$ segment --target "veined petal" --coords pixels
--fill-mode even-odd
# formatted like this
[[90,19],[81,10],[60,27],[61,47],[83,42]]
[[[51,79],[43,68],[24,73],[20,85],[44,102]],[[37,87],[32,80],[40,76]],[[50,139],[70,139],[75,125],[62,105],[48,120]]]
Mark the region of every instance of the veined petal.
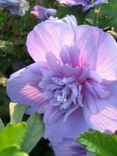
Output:
[[42,93],[40,91],[38,87],[38,85],[41,79],[40,65],[39,63],[35,63],[27,67],[22,69],[15,73],[11,75],[10,79],[8,79],[7,84],[7,91],[8,95],[11,99],[11,101],[21,104],[23,104],[29,106],[30,106],[28,113],[37,112],[43,113],[47,103],[43,97],[42,98]]
[[[89,65],[90,67],[94,69],[96,68],[97,58],[98,53],[99,39],[102,32],[102,30],[98,28],[93,27],[84,25],[77,27],[76,35],[77,33],[76,38],[76,40],[80,51],[79,58],[79,64],[82,68]],[[92,43],[94,44],[91,44]]]
[[117,58],[117,44],[113,37],[109,34],[103,32],[101,36],[100,37],[99,44],[98,55],[97,60],[96,71],[101,77],[102,78],[108,80],[116,80],[117,78],[117,60],[116,62]]
[[45,58],[46,53],[51,52],[58,58],[62,47],[66,45],[70,46],[72,44],[74,37],[74,32],[72,26],[66,22],[61,21],[63,20],[58,20],[52,19],[41,23],[36,26],[35,27],[28,35],[27,40],[27,48],[29,53],[34,60],[35,61],[37,62],[42,61],[46,61],[46,56]]
[[[94,27],[83,25],[85,26],[79,26],[76,33],[77,33],[76,38],[80,52],[79,59],[79,63],[81,67],[83,67],[89,65],[92,69],[96,70],[96,72],[102,79],[111,80],[116,80],[117,61],[117,44],[113,37],[107,33],[103,32],[101,29]],[[92,43],[94,44],[91,44]]]
[[107,81],[103,82],[107,89],[108,90],[109,90],[111,94],[110,94],[108,98],[106,99],[95,98],[95,99],[91,101],[93,102],[88,104],[91,106],[92,105],[93,107],[93,104],[96,108],[96,111],[94,112],[90,111],[90,110],[87,106],[86,104],[84,108],[83,109],[85,118],[90,127],[91,128],[96,129],[102,131],[109,130],[113,132],[117,129],[117,81]]

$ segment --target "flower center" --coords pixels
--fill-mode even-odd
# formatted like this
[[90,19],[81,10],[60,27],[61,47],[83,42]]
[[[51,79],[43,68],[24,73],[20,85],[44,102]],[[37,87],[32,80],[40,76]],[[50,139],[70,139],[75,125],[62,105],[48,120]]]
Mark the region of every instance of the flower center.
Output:
[[83,106],[82,101],[82,95],[81,90],[82,92],[82,86],[75,81],[72,77],[64,77],[63,79],[59,79],[59,81],[57,77],[55,78],[54,76],[53,83],[57,83],[58,87],[59,85],[58,89],[55,90],[54,96],[58,104],[61,108],[65,109],[69,108],[73,103],[76,106],[81,106],[81,107]]
[[[42,73],[43,76],[41,81],[39,84],[40,89],[42,89],[43,96],[48,99],[50,104],[54,106],[58,106],[60,109],[65,110],[66,110],[72,107],[73,108],[83,107],[84,105],[84,96],[87,96],[84,94],[88,91],[91,94],[96,98],[106,99],[109,94],[109,93],[106,89],[102,84],[102,79],[97,75],[95,71],[92,70],[88,67],[84,67],[84,69],[80,68],[81,67],[75,68],[69,66],[68,67],[64,74],[63,75],[62,69],[66,69],[62,67],[60,71],[60,73],[56,74],[54,73],[50,70],[49,69],[43,72]],[[77,71],[79,72],[75,72],[75,70]]]

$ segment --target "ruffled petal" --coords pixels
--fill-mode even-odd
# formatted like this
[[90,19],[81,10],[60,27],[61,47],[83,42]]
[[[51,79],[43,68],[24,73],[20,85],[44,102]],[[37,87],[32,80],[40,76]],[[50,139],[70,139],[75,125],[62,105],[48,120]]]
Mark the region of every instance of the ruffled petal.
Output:
[[51,107],[49,106],[46,111],[44,115],[45,131],[45,138],[48,138],[51,142],[55,143],[60,142],[62,141],[64,137],[73,138],[74,138],[80,134],[80,133],[88,130],[89,128],[86,122],[85,122],[83,114],[81,109],[80,108],[76,110],[67,117],[67,119],[65,119],[65,113],[61,111],[56,107]]
[[79,64],[78,65],[79,61],[79,50],[77,45],[76,44],[74,45],[70,46],[72,47],[65,46],[63,47],[60,54],[61,60],[62,60],[64,64],[68,64],[73,66],[74,67],[78,66]]
[[59,54],[61,50],[62,47],[66,45],[70,46],[72,44],[74,37],[74,32],[72,26],[66,22],[62,21],[64,20],[58,20],[52,19],[50,20],[46,20],[46,21],[41,23],[36,26],[35,27],[28,35],[27,40],[27,48],[29,53],[34,60],[34,61],[38,62],[41,61],[45,61],[46,59],[45,55],[47,54],[45,53],[51,52],[58,58],[59,58]]
[[10,79],[8,79],[7,84],[7,93],[11,100],[12,101],[17,103],[26,105],[30,107],[28,111],[28,113],[37,112],[43,113],[45,108],[47,104],[47,101],[43,98],[38,86],[41,79],[40,65],[39,63],[35,63],[27,67],[22,69],[15,73],[11,75]]
[[[91,102],[86,103],[83,109],[84,113],[85,119],[91,128],[96,129],[102,131],[108,130],[114,132],[117,130],[117,81],[105,81],[103,83],[110,92],[110,94],[107,99],[103,99],[94,97],[88,95],[88,100],[85,96],[86,100]],[[94,106],[95,110],[96,111],[91,111],[93,108]],[[89,99],[90,97],[90,101]]]

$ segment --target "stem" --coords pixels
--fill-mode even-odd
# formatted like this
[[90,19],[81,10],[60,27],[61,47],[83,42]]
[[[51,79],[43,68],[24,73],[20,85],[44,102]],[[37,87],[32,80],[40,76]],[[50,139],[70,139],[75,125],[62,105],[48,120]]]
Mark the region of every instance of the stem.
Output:
[[98,26],[98,19],[100,11],[100,7],[99,9],[94,9],[94,19],[93,24],[94,26]]

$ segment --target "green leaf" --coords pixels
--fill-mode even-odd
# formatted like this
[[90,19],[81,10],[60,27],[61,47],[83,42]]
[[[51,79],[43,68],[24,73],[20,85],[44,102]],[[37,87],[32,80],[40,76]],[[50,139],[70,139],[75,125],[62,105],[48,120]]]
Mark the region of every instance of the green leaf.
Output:
[[117,15],[117,1],[115,0],[109,0],[109,3],[107,4],[100,5],[100,16],[99,21],[101,26],[108,27],[106,26],[113,27],[114,27],[117,32],[117,16],[114,15]]
[[27,106],[18,104],[16,103],[11,102],[9,106],[10,118],[10,122],[13,123],[17,123],[22,121],[23,116],[27,109]]
[[0,129],[1,131],[4,127],[4,125],[1,119],[0,120]]
[[60,18],[62,18],[66,16],[67,15],[74,15],[76,18],[78,22],[78,24],[82,24],[83,23],[86,16],[86,15],[83,11],[82,13],[82,8],[78,6],[71,6],[73,7],[65,6],[65,5],[58,8],[56,16]]
[[0,50],[5,53],[11,54],[15,54],[16,51],[14,47],[13,42],[9,41],[6,41],[0,40]]
[[96,156],[117,156],[117,136],[113,134],[109,135],[111,134],[102,133],[98,131],[94,130],[96,131],[86,132],[84,133],[79,136],[78,141],[80,144],[85,145],[88,152],[92,152],[96,153]]
[[11,146],[9,147],[4,149],[0,151],[0,156],[28,156],[28,154],[20,151],[18,147],[16,146]]
[[40,116],[38,113],[35,113],[31,115],[27,122],[28,127],[27,132],[25,136],[24,141],[22,146],[22,150],[28,153],[31,152],[31,151],[35,146],[41,138],[43,136],[44,130],[44,125]]
[[0,131],[0,150],[1,150],[8,147],[12,145],[16,145],[21,146],[23,142],[23,139],[25,135],[27,126],[26,127],[26,123],[22,123],[24,122],[16,124],[15,125],[9,124],[4,128]]
[[[105,29],[109,28],[107,29],[109,29],[113,27],[116,32],[117,32],[117,15],[116,17],[117,13],[117,1],[115,0],[109,0],[109,3],[108,4],[104,3],[106,4],[101,4],[96,6],[96,9],[99,10],[98,18],[98,22],[97,22],[99,27]],[[87,25],[87,23],[92,25],[93,24],[86,21],[89,20],[87,21],[94,19],[94,10],[90,10],[87,15],[86,20],[85,18],[86,23]]]

